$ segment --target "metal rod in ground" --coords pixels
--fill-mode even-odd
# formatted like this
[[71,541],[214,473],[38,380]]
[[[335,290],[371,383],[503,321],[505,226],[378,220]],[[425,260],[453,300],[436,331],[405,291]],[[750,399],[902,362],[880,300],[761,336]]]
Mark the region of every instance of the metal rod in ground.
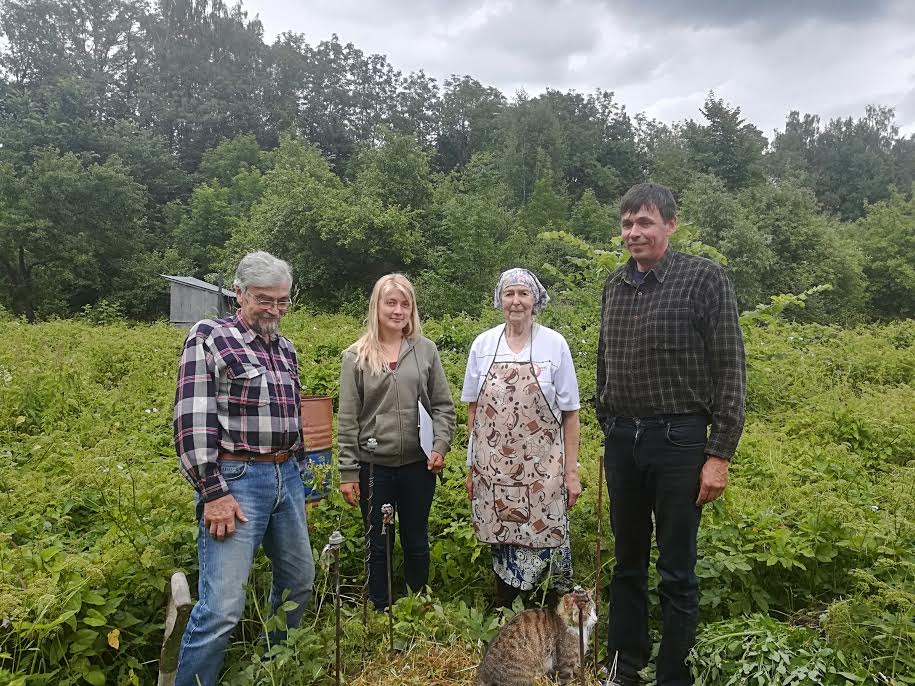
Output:
[[[583,615],[584,611],[581,601],[577,602],[578,608],[579,649],[580,655],[580,679],[582,686],[586,686],[586,673],[585,650],[584,627],[584,620]],[[576,600],[579,601],[579,595],[576,593]]]
[[335,674],[336,686],[340,686],[341,682],[341,609],[340,586],[340,567],[339,550],[344,538],[339,531],[334,531],[331,535],[328,542],[328,547],[333,551],[334,557],[334,562],[335,584],[334,588],[336,633],[335,634]]
[[[604,489],[603,480],[604,463],[602,455],[599,459],[597,508],[596,512],[596,535],[594,600],[596,611],[600,613],[600,589],[602,558],[602,497]],[[594,671],[598,671],[598,646],[599,622],[593,627],[592,644]]]
[[392,653],[394,649],[393,628],[393,601],[392,578],[391,541],[391,534],[393,530],[394,522],[394,510],[392,504],[383,504],[381,509],[383,518],[383,523],[382,534],[385,538],[387,578],[387,595],[388,605],[387,609],[389,622],[389,646]]
[[373,504],[374,478],[374,464],[369,462],[369,472],[367,502],[366,530],[364,557],[365,583],[362,600],[362,614],[363,626],[367,631],[368,617],[368,597],[370,586],[370,565]]

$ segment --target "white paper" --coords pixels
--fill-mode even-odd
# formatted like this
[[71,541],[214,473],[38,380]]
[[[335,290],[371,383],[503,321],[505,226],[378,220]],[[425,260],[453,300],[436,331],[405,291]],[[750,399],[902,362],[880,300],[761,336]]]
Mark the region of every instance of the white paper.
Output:
[[434,437],[433,426],[433,421],[431,416],[425,409],[421,401],[418,400],[419,435],[420,445],[427,458],[431,457],[433,446]]

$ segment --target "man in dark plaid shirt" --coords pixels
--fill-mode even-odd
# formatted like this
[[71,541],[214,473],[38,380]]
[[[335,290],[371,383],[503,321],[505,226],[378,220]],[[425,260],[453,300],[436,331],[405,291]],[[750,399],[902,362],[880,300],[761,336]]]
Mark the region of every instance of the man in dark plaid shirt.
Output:
[[[311,594],[315,570],[306,522],[305,491],[300,472],[306,456],[300,433],[300,385],[296,355],[292,343],[278,334],[279,323],[290,304],[291,271],[286,263],[264,252],[255,252],[242,259],[235,274],[235,289],[240,308],[233,317],[198,322],[189,332],[181,358],[174,412],[175,443],[182,473],[195,488],[198,524],[199,595],[182,640],[176,684],[180,686],[215,685],[223,663],[226,644],[245,607],[245,587],[254,555],[261,544],[272,563],[273,579],[271,602],[274,613],[283,602],[292,601],[297,607],[286,613],[287,627],[297,626]],[[271,645],[285,637],[285,631],[274,631],[269,636]]]
[[685,660],[694,642],[698,611],[698,580],[695,574],[697,534],[702,506],[720,496],[727,484],[728,467],[743,430],[746,377],[744,351],[734,290],[722,267],[707,259],[679,253],[668,246],[677,225],[677,206],[669,189],[655,184],[639,184],[628,191],[621,203],[622,239],[631,256],[627,263],[609,276],[604,286],[597,366],[597,413],[605,433],[605,460],[616,561],[611,583],[609,653],[611,663],[617,657],[617,684],[640,684],[637,672],[647,664],[651,646],[648,633],[647,577],[653,527],[660,553],[657,564],[662,611],[662,640],[656,664],[658,686],[692,684]]

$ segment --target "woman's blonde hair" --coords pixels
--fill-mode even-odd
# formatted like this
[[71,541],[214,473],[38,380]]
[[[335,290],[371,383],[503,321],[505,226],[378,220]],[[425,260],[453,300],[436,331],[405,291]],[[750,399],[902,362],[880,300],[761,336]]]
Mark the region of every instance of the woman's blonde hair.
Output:
[[408,299],[411,305],[411,312],[403,331],[404,336],[410,341],[423,334],[417,308],[414,287],[404,275],[394,273],[383,276],[375,284],[369,302],[365,333],[352,345],[356,355],[356,364],[359,369],[378,376],[388,368],[379,334],[378,314],[379,304],[389,291],[397,290]]

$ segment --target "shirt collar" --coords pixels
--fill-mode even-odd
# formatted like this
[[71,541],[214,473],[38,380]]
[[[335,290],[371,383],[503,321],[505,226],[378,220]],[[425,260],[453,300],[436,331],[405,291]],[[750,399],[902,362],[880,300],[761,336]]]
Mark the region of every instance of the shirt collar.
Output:
[[[656,265],[646,273],[646,279],[649,273],[654,273],[655,278],[659,283],[663,283],[674,259],[675,252],[669,245]],[[624,280],[630,285],[634,285],[632,278],[632,272],[638,268],[634,259],[631,256],[626,263],[626,269],[624,272]]]
[[253,342],[258,335],[245,321],[240,308],[236,310],[236,314],[232,317],[233,323],[240,333],[244,342],[249,345]]

